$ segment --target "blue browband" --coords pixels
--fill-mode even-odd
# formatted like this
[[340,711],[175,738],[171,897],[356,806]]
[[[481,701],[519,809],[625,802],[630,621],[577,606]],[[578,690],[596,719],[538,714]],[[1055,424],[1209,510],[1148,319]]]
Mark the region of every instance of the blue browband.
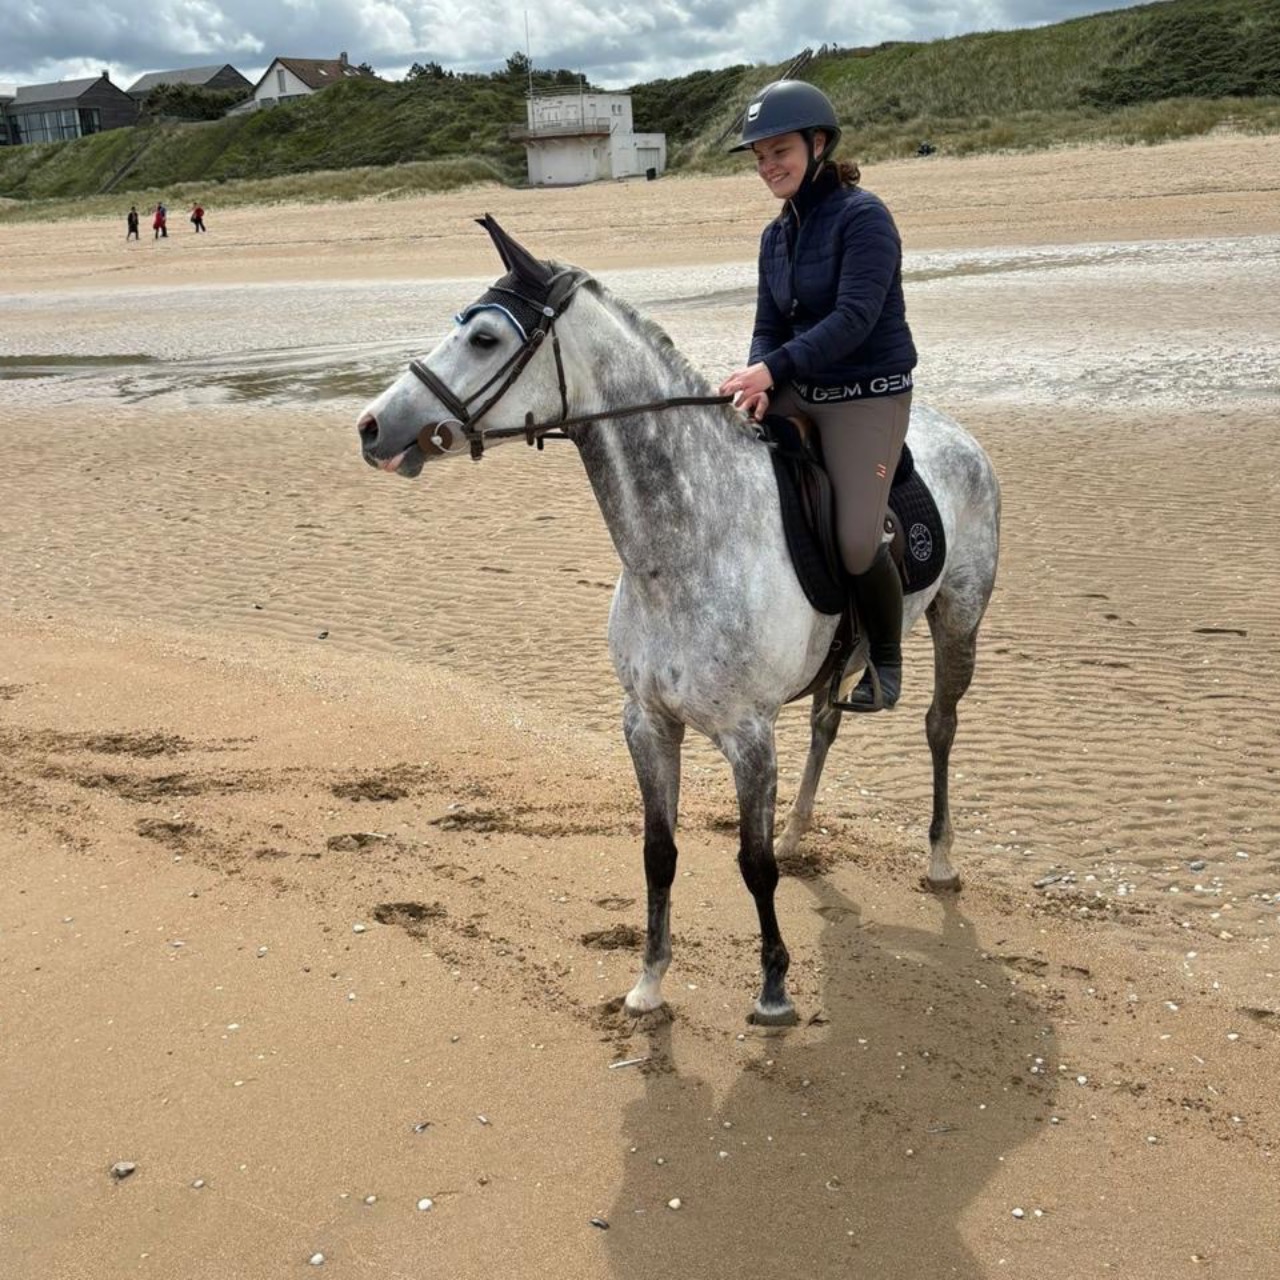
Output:
[[464,324],[479,312],[487,310],[496,311],[507,319],[513,326],[519,335],[522,342],[528,342],[528,335],[525,328],[511,311],[507,307],[495,302],[473,304],[455,316],[455,322],[460,325]]

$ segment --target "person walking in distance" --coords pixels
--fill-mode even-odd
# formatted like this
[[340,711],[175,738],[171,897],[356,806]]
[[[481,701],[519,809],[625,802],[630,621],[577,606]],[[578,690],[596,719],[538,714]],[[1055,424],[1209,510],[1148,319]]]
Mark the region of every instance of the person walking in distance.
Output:
[[158,203],[155,208],[153,219],[153,239],[167,238],[167,213],[163,203]]
[[190,218],[195,232],[200,233],[205,232],[204,217],[204,209],[200,203],[196,202],[192,207]]
[[134,239],[135,241],[139,239],[139,214],[136,205],[132,205],[127,215],[127,229],[126,240]]

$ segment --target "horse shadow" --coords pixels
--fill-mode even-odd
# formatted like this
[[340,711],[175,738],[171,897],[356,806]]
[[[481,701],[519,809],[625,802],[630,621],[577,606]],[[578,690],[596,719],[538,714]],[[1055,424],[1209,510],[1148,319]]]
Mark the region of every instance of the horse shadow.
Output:
[[[938,929],[883,926],[864,920],[857,906],[826,880],[814,880],[814,909],[824,917],[820,954],[824,991],[820,1025],[785,1034],[749,1033],[738,1077],[720,1098],[710,1083],[680,1069],[679,1058],[693,1043],[678,1021],[649,1029],[649,1052],[663,1068],[646,1074],[644,1094],[624,1113],[624,1139],[630,1151],[604,1243],[618,1280],[647,1280],[662,1274],[714,1280],[796,1272],[808,1280],[865,1275],[880,1280],[916,1280],[925,1275],[971,1278],[990,1273],[969,1247],[987,1228],[965,1212],[1006,1154],[1044,1131],[1056,1086],[1055,1037],[1046,1002],[1012,982],[1000,959],[989,956],[955,898],[935,899]],[[1001,1205],[997,1214],[1005,1227],[1011,1206]]]

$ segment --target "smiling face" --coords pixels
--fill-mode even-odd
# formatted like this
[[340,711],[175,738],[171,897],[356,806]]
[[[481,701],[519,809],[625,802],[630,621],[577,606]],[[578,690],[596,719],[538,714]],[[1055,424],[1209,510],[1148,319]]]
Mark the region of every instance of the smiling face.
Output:
[[[805,136],[798,131],[766,138],[752,145],[752,150],[756,157],[757,171],[773,195],[781,201],[794,197],[802,183],[809,164],[809,156]],[[814,155],[820,156],[825,146],[825,135],[819,131],[814,134]]]

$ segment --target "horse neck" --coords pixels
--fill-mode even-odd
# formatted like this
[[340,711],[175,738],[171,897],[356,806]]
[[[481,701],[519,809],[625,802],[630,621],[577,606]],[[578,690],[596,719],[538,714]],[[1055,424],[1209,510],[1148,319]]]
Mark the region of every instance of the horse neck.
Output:
[[[710,565],[716,548],[742,532],[765,471],[771,476],[766,453],[725,405],[674,408],[605,420],[575,430],[575,440],[614,545],[625,567],[642,576],[678,563]],[[592,380],[597,409],[619,408],[671,398],[714,394],[705,381],[658,347],[633,337],[629,344],[603,342],[592,362],[597,371]]]

